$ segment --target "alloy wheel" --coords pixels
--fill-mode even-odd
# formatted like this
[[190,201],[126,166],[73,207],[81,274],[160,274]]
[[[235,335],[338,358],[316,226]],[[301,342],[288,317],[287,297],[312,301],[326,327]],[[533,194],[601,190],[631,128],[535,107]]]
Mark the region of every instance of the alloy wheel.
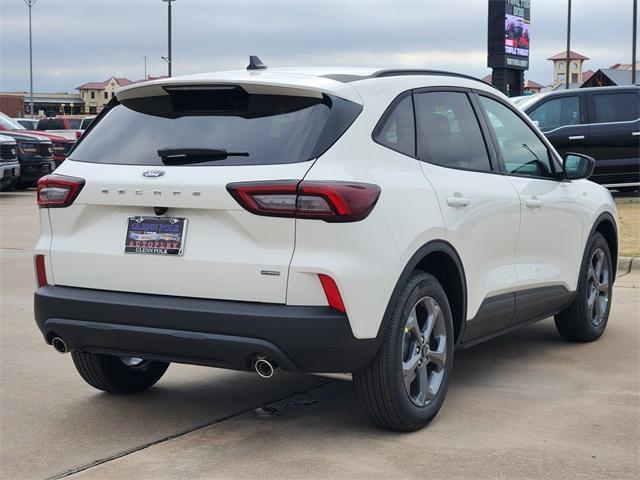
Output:
[[444,377],[447,352],[446,345],[446,325],[442,310],[438,302],[430,296],[425,296],[416,302],[408,316],[404,328],[402,355],[403,380],[406,392],[410,399],[416,406],[423,407],[433,400],[437,394]]
[[587,306],[590,320],[593,325],[597,327],[603,322],[608,306],[610,294],[610,274],[604,250],[598,247],[593,253],[588,265],[587,282]]

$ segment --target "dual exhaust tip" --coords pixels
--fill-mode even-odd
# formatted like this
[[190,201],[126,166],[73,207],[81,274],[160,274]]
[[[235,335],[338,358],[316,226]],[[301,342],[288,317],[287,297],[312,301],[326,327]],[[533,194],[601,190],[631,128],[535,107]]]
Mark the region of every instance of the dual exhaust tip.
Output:
[[257,374],[261,377],[267,379],[272,377],[278,370],[277,364],[264,357],[261,357],[256,360],[254,364],[254,368]]
[[[261,358],[257,358],[254,364],[254,368],[257,374],[261,377],[267,379],[272,377],[278,370],[277,364],[264,357],[259,357]],[[52,339],[51,344],[55,350],[63,354],[69,352],[68,347],[66,343],[61,338],[56,336]]]
[[59,337],[54,337],[51,342],[51,344],[55,350],[59,352],[60,353],[66,353],[69,351],[67,346],[65,342]]

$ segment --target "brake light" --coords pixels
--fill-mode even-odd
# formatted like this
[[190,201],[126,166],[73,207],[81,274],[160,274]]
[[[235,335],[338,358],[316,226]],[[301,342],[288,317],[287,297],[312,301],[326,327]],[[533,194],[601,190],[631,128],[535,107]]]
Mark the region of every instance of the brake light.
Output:
[[268,182],[245,182],[228,184],[227,189],[240,205],[249,211],[259,215],[311,219],[319,219],[329,222],[352,222],[361,220],[367,217],[375,205],[379,197],[381,190],[379,186],[365,183],[330,181],[306,181],[285,180]]
[[45,176],[39,179],[37,183],[37,203],[42,208],[59,208],[71,205],[85,184],[85,179],[53,174]]
[[341,295],[337,286],[334,280],[330,276],[323,274],[318,274],[319,277],[328,302],[331,307],[343,313],[346,313],[346,311]]
[[42,287],[48,285],[46,274],[45,261],[45,255],[35,255],[34,261],[35,265],[37,285],[38,287]]

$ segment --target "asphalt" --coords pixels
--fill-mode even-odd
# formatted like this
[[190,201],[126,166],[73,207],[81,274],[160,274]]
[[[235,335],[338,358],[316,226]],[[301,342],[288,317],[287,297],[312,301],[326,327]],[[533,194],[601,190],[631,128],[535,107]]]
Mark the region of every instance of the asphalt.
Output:
[[456,354],[451,386],[442,411],[426,429],[410,434],[387,433],[370,424],[358,408],[350,380],[284,373],[266,381],[252,374],[173,364],[158,385],[148,392],[131,396],[112,396],[95,391],[79,378],[68,355],[60,355],[44,344],[32,318],[33,269],[30,251],[37,235],[37,218],[32,193],[0,194],[0,477],[9,479],[56,478],[110,479],[127,477],[138,479],[190,478],[450,478],[639,478],[640,470],[640,272],[636,270],[617,279],[608,329],[599,341],[588,344],[568,344],[560,339],[550,319]]

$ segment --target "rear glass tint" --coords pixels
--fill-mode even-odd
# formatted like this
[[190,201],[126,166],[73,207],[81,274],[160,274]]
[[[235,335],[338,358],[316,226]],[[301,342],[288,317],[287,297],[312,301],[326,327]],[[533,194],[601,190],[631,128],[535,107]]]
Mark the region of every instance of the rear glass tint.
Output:
[[78,143],[72,155],[73,160],[110,164],[163,165],[157,150],[174,149],[198,149],[225,150],[229,152],[246,152],[247,156],[230,156],[226,158],[199,159],[193,166],[224,165],[256,165],[300,162],[316,158],[332,145],[355,119],[361,110],[361,106],[336,97],[313,98],[298,96],[266,95],[249,94],[239,87],[185,88],[169,90],[169,95],[132,99],[113,106]]
[[80,127],[81,120],[79,119],[68,119],[69,127],[71,129],[79,129]]
[[603,123],[629,121],[635,120],[640,117],[640,102],[638,96],[634,93],[628,93],[600,94],[594,94],[595,112],[595,123]]
[[41,119],[38,123],[37,130],[61,130],[65,129],[64,122],[62,119]]

